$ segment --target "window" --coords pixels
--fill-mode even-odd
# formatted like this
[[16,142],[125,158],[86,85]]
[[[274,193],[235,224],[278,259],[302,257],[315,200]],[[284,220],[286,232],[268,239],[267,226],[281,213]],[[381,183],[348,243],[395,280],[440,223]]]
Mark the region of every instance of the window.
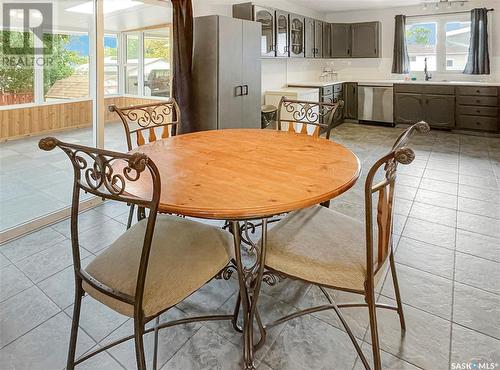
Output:
[[43,69],[43,81],[44,101],[51,101],[63,99],[69,99],[84,98],[89,96],[89,38],[87,34],[52,33],[54,34],[44,34],[44,42],[52,44],[52,53],[49,55],[45,55],[45,63]]
[[[34,100],[34,83],[35,75],[34,66],[32,62],[33,52],[33,34],[15,31],[10,31],[2,30],[0,33],[0,106],[5,105],[32,103]],[[11,47],[24,49],[23,53],[18,55],[3,55],[3,42],[8,42]],[[26,45],[24,43],[25,37],[28,41]]]
[[409,18],[406,28],[406,35],[411,71],[423,71],[426,58],[429,71],[442,72],[463,71],[468,57],[468,52],[470,40],[470,22],[468,14],[456,14],[448,16],[425,17],[418,19]]
[[415,23],[407,25],[406,33],[408,48],[408,52],[411,59],[410,64],[411,71],[424,71],[425,59],[427,59],[428,67],[429,71],[436,71],[437,37],[437,23],[433,22],[426,22],[424,23]]
[[162,28],[150,29],[145,31],[126,33],[124,37],[125,62],[123,67],[124,81],[124,90],[125,94],[143,96],[166,97],[170,97],[171,83],[171,28],[167,26]]
[[170,97],[170,81],[171,77],[170,58],[170,44],[169,29],[163,29],[153,32],[149,32],[144,35],[144,96],[155,96]]
[[118,39],[117,35],[105,35],[104,38],[104,84],[105,94],[119,94],[119,79],[118,44]]
[[139,50],[139,34],[135,33],[136,34],[126,34],[125,39],[125,57],[126,63],[124,71],[125,71],[125,94],[139,95],[138,84],[139,57],[140,59]]
[[[446,50],[447,70],[458,70],[463,71],[467,62],[471,31],[471,26],[470,21],[451,21],[446,23],[445,27],[446,35]],[[448,64],[449,60],[452,63]]]

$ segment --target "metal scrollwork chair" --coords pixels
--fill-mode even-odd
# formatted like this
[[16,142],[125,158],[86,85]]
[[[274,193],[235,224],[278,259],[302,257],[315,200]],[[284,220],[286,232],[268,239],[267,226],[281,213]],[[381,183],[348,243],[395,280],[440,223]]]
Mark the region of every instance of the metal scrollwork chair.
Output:
[[[107,109],[111,112],[116,112],[122,121],[125,130],[127,142],[127,147],[130,152],[134,147],[132,143],[134,134],[136,147],[146,144],[146,139],[144,135],[147,131],[147,142],[157,141],[158,137],[167,138],[176,135],[181,121],[181,115],[179,107],[175,99],[171,98],[169,100],[140,105],[125,107],[118,107],[115,105],[110,105]],[[135,206],[131,204],[127,224],[127,228],[131,227],[134,210]],[[145,217],[143,208],[139,208],[137,216],[139,220]]]
[[[194,317],[159,324],[159,316],[197,290],[222,271],[232,257],[233,239],[231,234],[216,227],[169,215],[158,215],[158,210],[161,186],[160,177],[157,167],[146,155],[140,153],[126,154],[65,143],[50,137],[40,140],[39,148],[48,151],[58,147],[66,153],[74,167],[74,178],[71,217],[71,235],[75,285],[75,293],[71,332],[67,364],[67,369],[72,370],[76,365],[97,354],[127,340],[134,339],[138,370],[146,370],[143,335],[154,331],[155,339],[154,344],[153,369],[157,364],[158,329],[195,321],[214,320],[236,320],[233,315],[218,315]],[[93,259],[85,269],[81,267],[78,234],[79,199],[81,190],[102,198],[136,205],[149,210],[149,216],[131,227],[104,251]],[[134,334],[103,346],[77,359],[75,355],[82,299],[85,293],[117,312],[134,319]],[[128,194],[126,188],[143,177],[151,177],[153,186],[144,199]],[[145,325],[153,319],[157,320],[152,328],[146,329]]]
[[309,134],[318,137],[324,130],[326,139],[329,139],[334,120],[337,110],[343,106],[343,100],[334,103],[316,102],[294,100],[282,97],[278,106],[277,127],[278,130],[285,130],[303,134]]
[[[331,309],[335,311],[353,343],[365,367],[369,370],[369,365],[350,329],[340,312],[340,308],[357,307],[368,307],[369,313],[374,366],[376,370],[381,370],[380,346],[378,337],[376,308],[394,309],[399,315],[401,329],[406,330],[392,247],[393,201],[397,169],[399,164],[409,165],[414,159],[414,152],[406,146],[414,131],[425,133],[430,130],[426,122],[419,122],[405,130],[396,141],[390,152],[378,160],[369,170],[365,184],[365,224],[326,207],[316,206],[291,213],[286,216],[268,231],[266,265],[268,273],[300,280],[310,283],[319,287],[329,303],[320,306],[298,311],[260,328],[263,338],[267,329],[302,315]],[[382,276],[388,261],[394,284],[397,307],[376,302],[375,289],[376,284]],[[325,288],[335,289],[364,295],[366,303],[354,303],[336,304]],[[380,169],[384,175],[382,180],[376,184],[374,178]],[[373,220],[375,210],[376,220]]]

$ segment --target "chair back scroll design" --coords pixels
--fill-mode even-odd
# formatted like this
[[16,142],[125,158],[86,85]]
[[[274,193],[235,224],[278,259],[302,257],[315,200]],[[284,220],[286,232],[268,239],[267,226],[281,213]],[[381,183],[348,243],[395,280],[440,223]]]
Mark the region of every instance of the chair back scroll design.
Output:
[[288,123],[288,131],[304,134],[308,134],[308,126],[314,126],[314,130],[310,136],[318,137],[322,128],[326,130],[326,138],[329,139],[335,116],[338,108],[343,106],[343,100],[334,103],[318,102],[295,100],[282,97],[278,106],[277,125],[278,130],[283,130],[283,123]]
[[[76,286],[78,291],[82,290],[81,284],[82,280],[100,292],[123,302],[134,305],[134,309],[140,317],[142,313],[142,303],[149,256],[159,202],[161,189],[160,174],[155,164],[146,155],[141,153],[127,154],[62,142],[53,137],[47,137],[39,140],[39,148],[46,151],[50,151],[57,147],[65,152],[73,165],[74,175],[71,216],[71,229],[72,249]],[[136,289],[134,297],[119,291],[114,290],[91,276],[81,268],[78,232],[78,218],[80,194],[81,190],[99,197],[140,206],[150,210],[148,218],[139,268]],[[145,174],[151,177],[153,186],[149,199],[140,198],[127,194],[127,185],[138,180]]]
[[[415,155],[412,149],[406,146],[414,132],[426,133],[430,131],[429,126],[426,122],[421,121],[409,127],[400,135],[389,153],[378,160],[369,170],[365,184],[365,211],[366,233],[367,255],[367,271],[369,280],[374,281],[369,277],[376,274],[386,261],[392,250],[393,205],[395,185],[398,164],[408,165],[414,160]],[[377,238],[375,246],[374,244],[374,235],[373,204],[376,204],[376,216]],[[377,173],[382,168],[384,177],[381,181],[374,184],[374,180]]]
[[132,150],[132,135],[136,134],[136,146],[145,145],[146,141],[142,131],[148,131],[148,142],[152,142],[157,140],[156,128],[162,127],[161,138],[166,138],[177,135],[178,127],[181,121],[181,115],[179,107],[175,99],[171,98],[169,100],[141,105],[137,105],[128,107],[118,107],[115,105],[110,105],[108,108],[110,112],[116,112],[120,118],[125,128],[128,150]]

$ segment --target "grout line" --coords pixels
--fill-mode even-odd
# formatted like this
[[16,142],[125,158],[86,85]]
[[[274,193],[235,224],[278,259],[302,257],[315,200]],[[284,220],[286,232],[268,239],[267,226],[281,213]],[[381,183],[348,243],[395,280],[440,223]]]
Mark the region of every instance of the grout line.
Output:
[[56,316],[62,312],[60,309],[59,311],[54,314],[45,320],[35,326],[28,331],[20,335],[14,339],[7,343],[1,347],[0,346],[0,351],[7,347],[11,344],[30,333],[37,328]]

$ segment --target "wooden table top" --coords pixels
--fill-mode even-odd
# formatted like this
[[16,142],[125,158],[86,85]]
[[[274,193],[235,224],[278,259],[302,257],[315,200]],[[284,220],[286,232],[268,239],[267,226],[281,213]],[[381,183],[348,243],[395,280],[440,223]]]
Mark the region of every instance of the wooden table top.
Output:
[[[199,132],[177,136],[143,145],[135,150],[146,154],[156,163],[161,176],[161,188],[160,211],[196,217],[227,220],[234,219],[253,219],[270,216],[303,208],[324,202],[341,194],[354,185],[360,175],[360,162],[352,152],[343,146],[334,142],[301,134],[271,130],[251,129],[234,129]],[[133,195],[143,197],[149,196],[152,187],[151,181],[146,177],[141,181],[127,184],[127,192]]]

